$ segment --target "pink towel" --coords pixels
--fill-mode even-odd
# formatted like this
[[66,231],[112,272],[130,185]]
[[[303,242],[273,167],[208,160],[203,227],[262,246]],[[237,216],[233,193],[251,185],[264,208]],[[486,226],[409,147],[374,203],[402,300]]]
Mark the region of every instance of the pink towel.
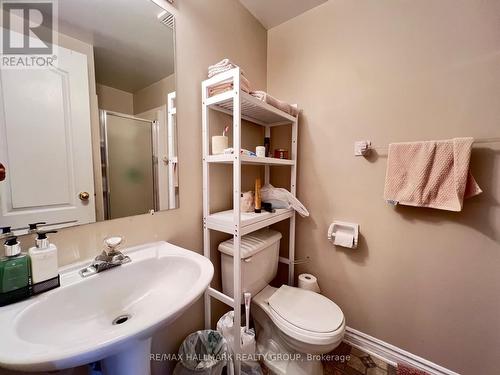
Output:
[[392,203],[454,211],[461,211],[463,206],[463,199],[480,194],[482,191],[469,171],[469,165],[473,138],[456,138],[451,140],[399,143],[390,144],[388,158],[385,184],[384,199]]
[[264,91],[251,91],[250,94],[260,100],[295,117],[299,114],[299,109],[270,95]]
[[[209,87],[208,92],[209,97],[228,91],[232,90],[233,88],[233,83],[230,81],[226,82],[224,82],[211,87]],[[250,82],[242,75],[240,75],[240,86],[241,90],[250,93],[251,88],[250,86]]]

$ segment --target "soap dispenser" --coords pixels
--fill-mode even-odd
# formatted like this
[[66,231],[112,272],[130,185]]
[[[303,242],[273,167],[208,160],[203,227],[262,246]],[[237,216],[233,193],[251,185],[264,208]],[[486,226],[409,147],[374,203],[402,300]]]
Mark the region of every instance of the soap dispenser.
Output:
[[18,301],[29,297],[30,271],[30,261],[28,255],[21,252],[20,244],[15,236],[7,238],[4,245],[5,257],[0,260],[0,306]]
[[46,224],[46,222],[35,222],[37,223],[32,223],[28,224],[28,233],[33,234],[33,233],[37,233],[38,227],[40,225]]
[[4,227],[0,227],[0,238],[6,238],[14,236],[14,235],[12,231],[10,226],[6,226]]
[[[57,247],[49,242],[46,234],[53,233],[58,233],[55,230],[51,231],[37,231],[36,245],[28,250],[31,260],[31,271],[33,287],[35,289],[36,284],[44,282],[49,280],[58,278],[58,270]],[[58,280],[56,286],[58,286]]]

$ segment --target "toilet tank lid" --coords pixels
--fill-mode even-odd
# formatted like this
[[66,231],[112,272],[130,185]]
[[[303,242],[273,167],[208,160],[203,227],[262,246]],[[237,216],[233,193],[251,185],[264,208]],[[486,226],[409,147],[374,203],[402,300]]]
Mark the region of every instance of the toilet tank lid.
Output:
[[[243,259],[252,256],[279,241],[282,237],[281,232],[266,228],[246,235],[241,238],[241,258]],[[218,250],[222,253],[233,256],[234,250],[234,238],[232,238],[219,244]]]

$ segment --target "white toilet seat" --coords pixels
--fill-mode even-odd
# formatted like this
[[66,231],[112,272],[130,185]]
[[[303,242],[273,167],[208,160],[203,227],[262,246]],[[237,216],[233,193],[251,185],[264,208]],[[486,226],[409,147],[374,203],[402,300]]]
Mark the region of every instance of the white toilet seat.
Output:
[[269,316],[276,326],[285,334],[291,337],[308,344],[317,345],[327,345],[338,340],[339,338],[343,336],[345,328],[345,323],[343,319],[340,327],[334,331],[323,333],[319,333],[305,330],[292,324],[284,319],[272,309],[269,309]]
[[307,290],[284,285],[278,288],[268,300],[269,304],[273,311],[291,324],[296,326],[304,330],[319,333],[325,333],[337,330],[342,323],[344,317],[341,309],[332,301],[323,295]]
[[[332,301],[321,295],[308,291],[284,285],[279,289],[268,286],[255,297],[254,302],[259,304],[266,312],[275,325],[286,335],[305,343],[315,345],[327,345],[337,341],[343,336],[345,329],[345,320],[342,312],[338,306]],[[294,306],[294,303],[299,303],[299,305]],[[309,305],[304,305],[304,303],[309,303]]]

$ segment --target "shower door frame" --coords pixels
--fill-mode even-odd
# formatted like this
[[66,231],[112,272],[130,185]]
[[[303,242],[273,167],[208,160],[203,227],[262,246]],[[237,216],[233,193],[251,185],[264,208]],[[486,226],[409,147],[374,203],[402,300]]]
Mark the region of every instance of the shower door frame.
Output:
[[149,120],[114,111],[99,109],[100,127],[100,135],[101,171],[103,191],[104,220],[112,220],[110,217],[110,195],[111,195],[108,170],[109,170],[108,147],[107,118],[108,115],[118,117],[150,124],[151,128],[152,155],[153,193],[153,211],[157,212],[159,208],[158,174],[158,153],[159,131],[159,124],[157,120]]

